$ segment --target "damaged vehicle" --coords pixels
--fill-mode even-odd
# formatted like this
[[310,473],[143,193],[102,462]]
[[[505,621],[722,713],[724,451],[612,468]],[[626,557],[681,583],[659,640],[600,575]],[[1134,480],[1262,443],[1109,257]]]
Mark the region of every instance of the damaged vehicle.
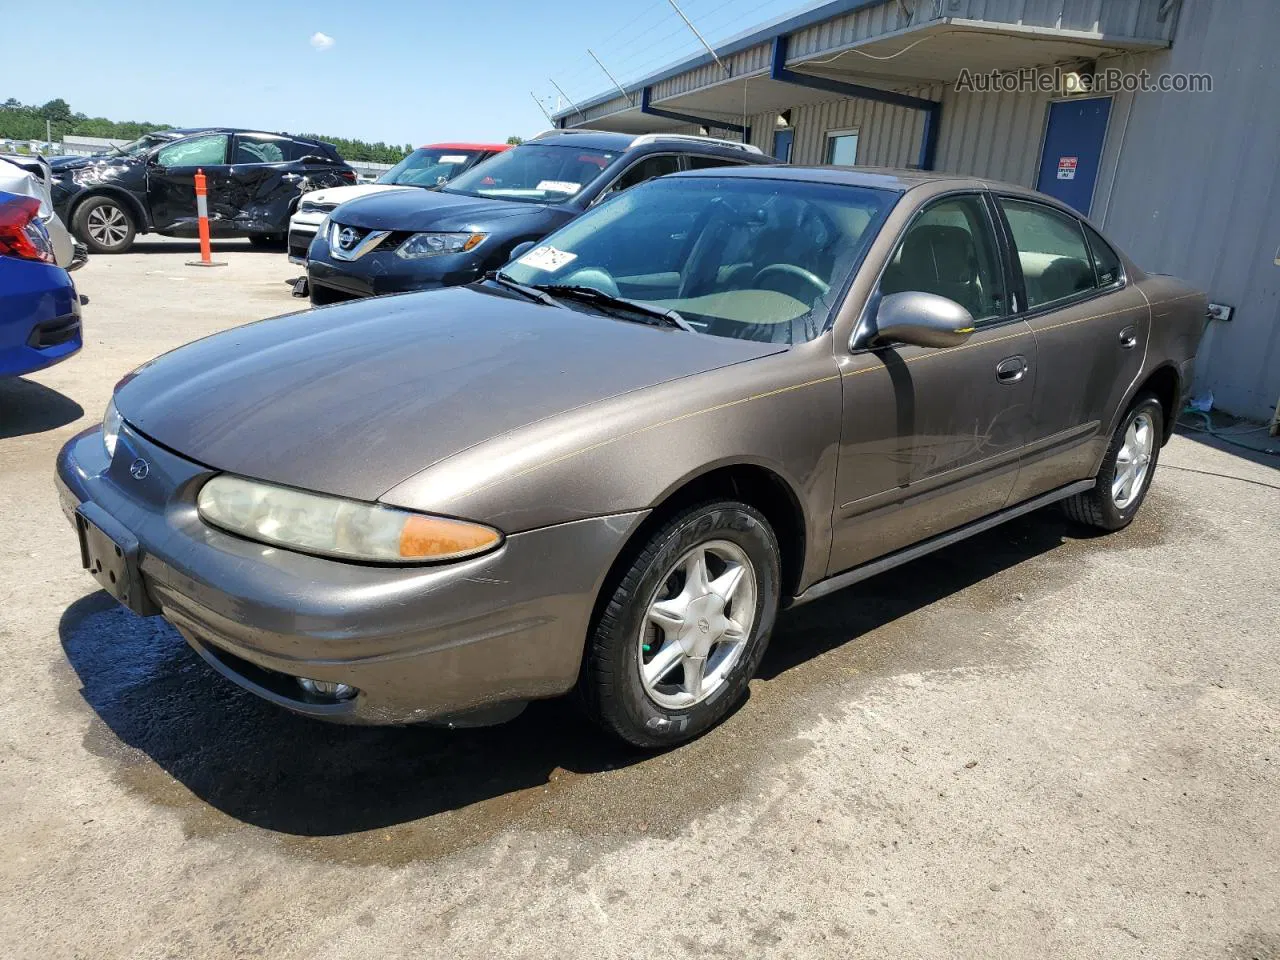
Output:
[[0,156],[0,191],[31,198],[39,204],[37,215],[50,239],[54,262],[60,267],[69,271],[77,269],[87,261],[87,251],[85,245],[75,241],[54,210],[52,199],[53,172],[48,161],[40,156]]
[[588,714],[610,732],[639,747],[668,747],[708,731],[744,697],[781,607],[809,602],[1037,508],[1060,502],[1074,521],[1108,532],[1128,526],[1142,506],[1190,379],[1204,324],[1206,296],[1172,277],[1147,274],[1068,206],[1017,185],[913,171],[744,166],[679,173],[636,186],[588,212],[477,284],[301,312],[215,334],[149,362],[119,383],[102,424],[68,441],[56,463],[59,498],[97,585],[139,615],[164,615],[212,667],[247,690],[293,711],[332,721],[486,723],[514,716],[527,700],[577,692]]
[[303,193],[320,187],[356,183],[356,172],[340,157],[333,145],[302,137],[221,127],[159,143],[135,154],[120,152],[62,171],[55,180],[53,198],[56,211],[93,253],[119,253],[127,251],[139,234],[154,232],[166,236],[197,237],[198,227],[194,179],[197,170],[203,170],[207,185],[210,233],[214,238],[246,237],[257,246],[282,245],[291,215]]
[[357,198],[391,190],[408,188],[435,189],[486,159],[510,149],[508,144],[443,143],[423,146],[412,152],[372,182],[318,190],[304,195],[289,225],[288,252],[290,262],[305,264],[307,252],[320,226],[337,206]]

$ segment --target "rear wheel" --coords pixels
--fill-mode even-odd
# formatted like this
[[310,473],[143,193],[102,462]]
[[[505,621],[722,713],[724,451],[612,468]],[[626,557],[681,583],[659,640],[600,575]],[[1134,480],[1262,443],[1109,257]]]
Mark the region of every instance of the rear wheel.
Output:
[[670,746],[692,739],[722,720],[742,696],[763,655],[774,622],[779,599],[780,567],[778,542],[763,515],[745,504],[727,501],[705,504],[682,511],[654,532],[614,585],[590,635],[578,692],[588,712],[604,729],[642,748]]
[[90,251],[97,253],[124,253],[131,247],[136,234],[136,225],[133,216],[126,206],[112,197],[96,196],[84,201],[77,209],[73,217],[73,229],[78,238],[84,242]]
[[1157,465],[1163,434],[1164,411],[1160,401],[1151,393],[1143,393],[1136,398],[1117,428],[1102,462],[1094,489],[1064,500],[1063,509],[1071,519],[1083,524],[1110,531],[1122,529],[1132,522],[1145,498]]

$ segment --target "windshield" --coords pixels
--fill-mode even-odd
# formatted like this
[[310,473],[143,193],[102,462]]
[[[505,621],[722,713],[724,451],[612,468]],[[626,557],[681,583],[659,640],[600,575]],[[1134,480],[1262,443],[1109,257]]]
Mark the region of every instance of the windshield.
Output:
[[679,176],[651,181],[621,193],[559,231],[502,270],[506,278],[531,287],[555,285],[582,286],[676,312],[698,333],[776,343],[798,343],[821,334],[851,272],[855,270],[899,194],[860,186],[768,179]]
[[457,175],[478,155],[479,151],[454,150],[433,148],[418,148],[375,180],[378,184],[435,187],[443,180],[448,181]]
[[149,134],[121,146],[112,146],[108,152],[123,156],[138,156],[144,154],[154,147],[171,139],[170,137]]
[[444,188],[444,192],[538,203],[560,202],[571,198],[596,179],[618,157],[618,153],[572,146],[547,145],[531,143],[522,145],[496,156],[453,180]]

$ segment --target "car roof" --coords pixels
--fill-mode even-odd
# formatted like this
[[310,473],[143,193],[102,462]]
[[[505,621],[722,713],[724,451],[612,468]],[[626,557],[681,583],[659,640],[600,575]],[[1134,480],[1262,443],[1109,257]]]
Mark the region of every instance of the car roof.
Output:
[[419,149],[443,149],[469,151],[480,151],[501,152],[510,149],[510,144],[498,144],[451,142],[423,144]]
[[726,176],[841,184],[895,190],[903,192],[922,186],[934,184],[953,184],[958,187],[998,189],[1027,194],[1035,192],[1015,184],[958,174],[901,168],[852,167],[844,166],[799,166],[774,164],[737,167],[719,167],[679,173],[671,176],[689,177],[706,176]]
[[154,132],[162,135],[171,134],[177,137],[183,137],[205,133],[217,133],[233,135],[238,134],[250,134],[284,138],[311,144],[324,144],[325,142],[313,137],[280,132],[246,128],[238,128],[223,126],[210,126],[206,127],[173,128],[168,130]]
[[568,130],[570,131],[549,131],[525,142],[526,144],[553,145],[568,145],[592,149],[597,149],[621,152],[627,150],[639,135],[627,134],[605,131]]

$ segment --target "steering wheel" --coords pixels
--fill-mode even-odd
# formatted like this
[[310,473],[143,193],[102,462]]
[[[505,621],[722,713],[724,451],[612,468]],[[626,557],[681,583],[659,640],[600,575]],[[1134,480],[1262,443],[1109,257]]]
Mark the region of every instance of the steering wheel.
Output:
[[619,296],[620,292],[616,282],[610,274],[602,268],[595,267],[579,268],[556,282],[564,284],[592,287],[611,296]]
[[[812,288],[817,293],[811,298],[807,299],[802,295],[796,298],[806,303],[810,303],[829,292],[830,286],[812,272],[796,265],[781,263],[767,266],[758,271],[749,283],[752,288],[770,289],[790,296],[792,291],[775,285],[763,284],[762,279],[772,275],[777,275],[778,280],[788,279],[800,281]],[[793,286],[791,283],[784,286]]]

